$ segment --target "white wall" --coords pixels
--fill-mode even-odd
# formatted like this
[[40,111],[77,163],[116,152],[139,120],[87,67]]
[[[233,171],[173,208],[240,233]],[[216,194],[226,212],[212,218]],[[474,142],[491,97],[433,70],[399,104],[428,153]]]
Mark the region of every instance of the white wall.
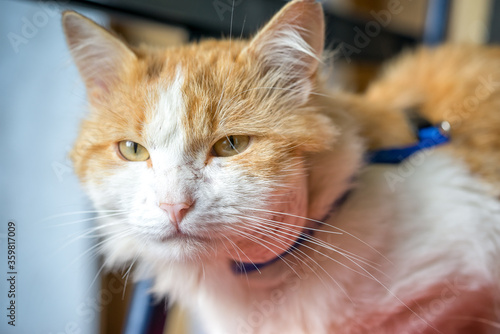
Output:
[[[83,238],[70,241],[82,234],[91,226],[91,222],[70,223],[90,216],[86,214],[73,214],[56,218],[47,218],[54,215],[89,210],[89,206],[73,174],[67,157],[68,151],[75,138],[79,122],[85,110],[84,90],[65,45],[60,23],[61,11],[66,8],[65,1],[4,1],[0,2],[0,284],[0,333],[40,333],[44,334],[77,333],[97,333],[98,323],[98,310],[106,300],[96,300],[107,295],[99,286],[99,279],[91,286],[98,269],[97,261],[91,252],[79,258],[93,244],[91,239]],[[12,219],[17,225],[16,246],[17,257],[16,262],[17,279],[16,284],[16,327],[7,325],[8,286],[6,281],[7,273],[7,222]],[[95,18],[93,13],[83,12]]]

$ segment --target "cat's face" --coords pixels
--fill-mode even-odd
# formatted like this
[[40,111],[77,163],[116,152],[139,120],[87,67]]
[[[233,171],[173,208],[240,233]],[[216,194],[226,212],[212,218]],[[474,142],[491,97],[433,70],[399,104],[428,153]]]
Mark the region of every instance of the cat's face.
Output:
[[70,47],[87,86],[91,110],[89,118],[85,121],[72,155],[76,171],[98,210],[118,210],[100,222],[107,227],[107,248],[126,254],[128,249],[152,254],[164,260],[185,260],[203,257],[224,257],[246,262],[263,262],[275,257],[291,246],[307,221],[308,200],[306,155],[329,148],[335,136],[335,130],[330,120],[321,114],[314,97],[318,57],[322,51],[323,23],[317,20],[319,5],[307,2],[288,6],[250,42],[232,41],[209,41],[168,50],[131,49],[96,25],[74,13],[67,13],[63,20]]

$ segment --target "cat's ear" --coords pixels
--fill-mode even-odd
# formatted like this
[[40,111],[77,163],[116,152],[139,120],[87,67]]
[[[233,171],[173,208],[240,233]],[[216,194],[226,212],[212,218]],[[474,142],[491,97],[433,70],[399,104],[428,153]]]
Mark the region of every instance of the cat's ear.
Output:
[[85,82],[90,94],[100,94],[109,92],[113,86],[120,80],[127,68],[131,68],[136,59],[136,55],[121,41],[106,30],[89,19],[73,11],[67,11],[63,13],[62,20],[64,30],[69,48],[73,58]]
[[281,73],[285,73],[293,78],[299,79],[308,78],[315,74],[322,55],[324,44],[324,16],[321,4],[311,0],[296,0],[287,4],[272,19],[251,41],[249,45],[243,52],[246,54],[250,53],[261,60],[266,67],[278,69]]

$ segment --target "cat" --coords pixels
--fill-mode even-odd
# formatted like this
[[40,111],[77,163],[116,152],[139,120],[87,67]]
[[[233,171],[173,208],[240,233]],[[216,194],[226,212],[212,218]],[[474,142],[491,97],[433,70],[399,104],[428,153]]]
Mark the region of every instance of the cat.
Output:
[[[200,318],[209,333],[500,333],[500,133],[500,47],[445,46],[408,52],[390,65],[364,94],[332,93],[325,89],[321,75],[324,33],[322,5],[310,0],[289,1],[251,40],[210,40],[164,49],[130,46],[88,19],[74,12],[63,13],[63,26],[71,53],[86,85],[90,109],[71,154],[75,170],[97,210],[107,212],[98,219],[106,267],[133,266],[136,279],[153,278],[152,292],[159,297],[167,296]],[[399,164],[368,164],[368,155],[380,149],[413,145],[417,138],[407,110],[414,110],[433,125],[444,121],[441,131],[450,135],[451,142],[415,153]]]

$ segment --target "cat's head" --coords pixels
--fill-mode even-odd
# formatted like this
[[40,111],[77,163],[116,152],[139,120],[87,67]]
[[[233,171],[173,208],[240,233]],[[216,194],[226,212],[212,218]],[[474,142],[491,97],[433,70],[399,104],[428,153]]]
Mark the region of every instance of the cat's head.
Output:
[[105,249],[127,261],[139,251],[167,260],[190,260],[201,256],[224,257],[244,261],[266,261],[288,249],[307,222],[303,217],[308,216],[308,169],[306,155],[331,149],[337,135],[337,129],[318,102],[318,68],[323,48],[324,26],[321,6],[311,0],[289,2],[251,41],[209,40],[180,47],[161,49],[129,46],[93,22],[73,12],[64,13],[63,23],[69,47],[86,85],[91,111],[83,125],[72,154],[75,169],[97,210],[118,210],[101,219],[101,224],[106,225]]

